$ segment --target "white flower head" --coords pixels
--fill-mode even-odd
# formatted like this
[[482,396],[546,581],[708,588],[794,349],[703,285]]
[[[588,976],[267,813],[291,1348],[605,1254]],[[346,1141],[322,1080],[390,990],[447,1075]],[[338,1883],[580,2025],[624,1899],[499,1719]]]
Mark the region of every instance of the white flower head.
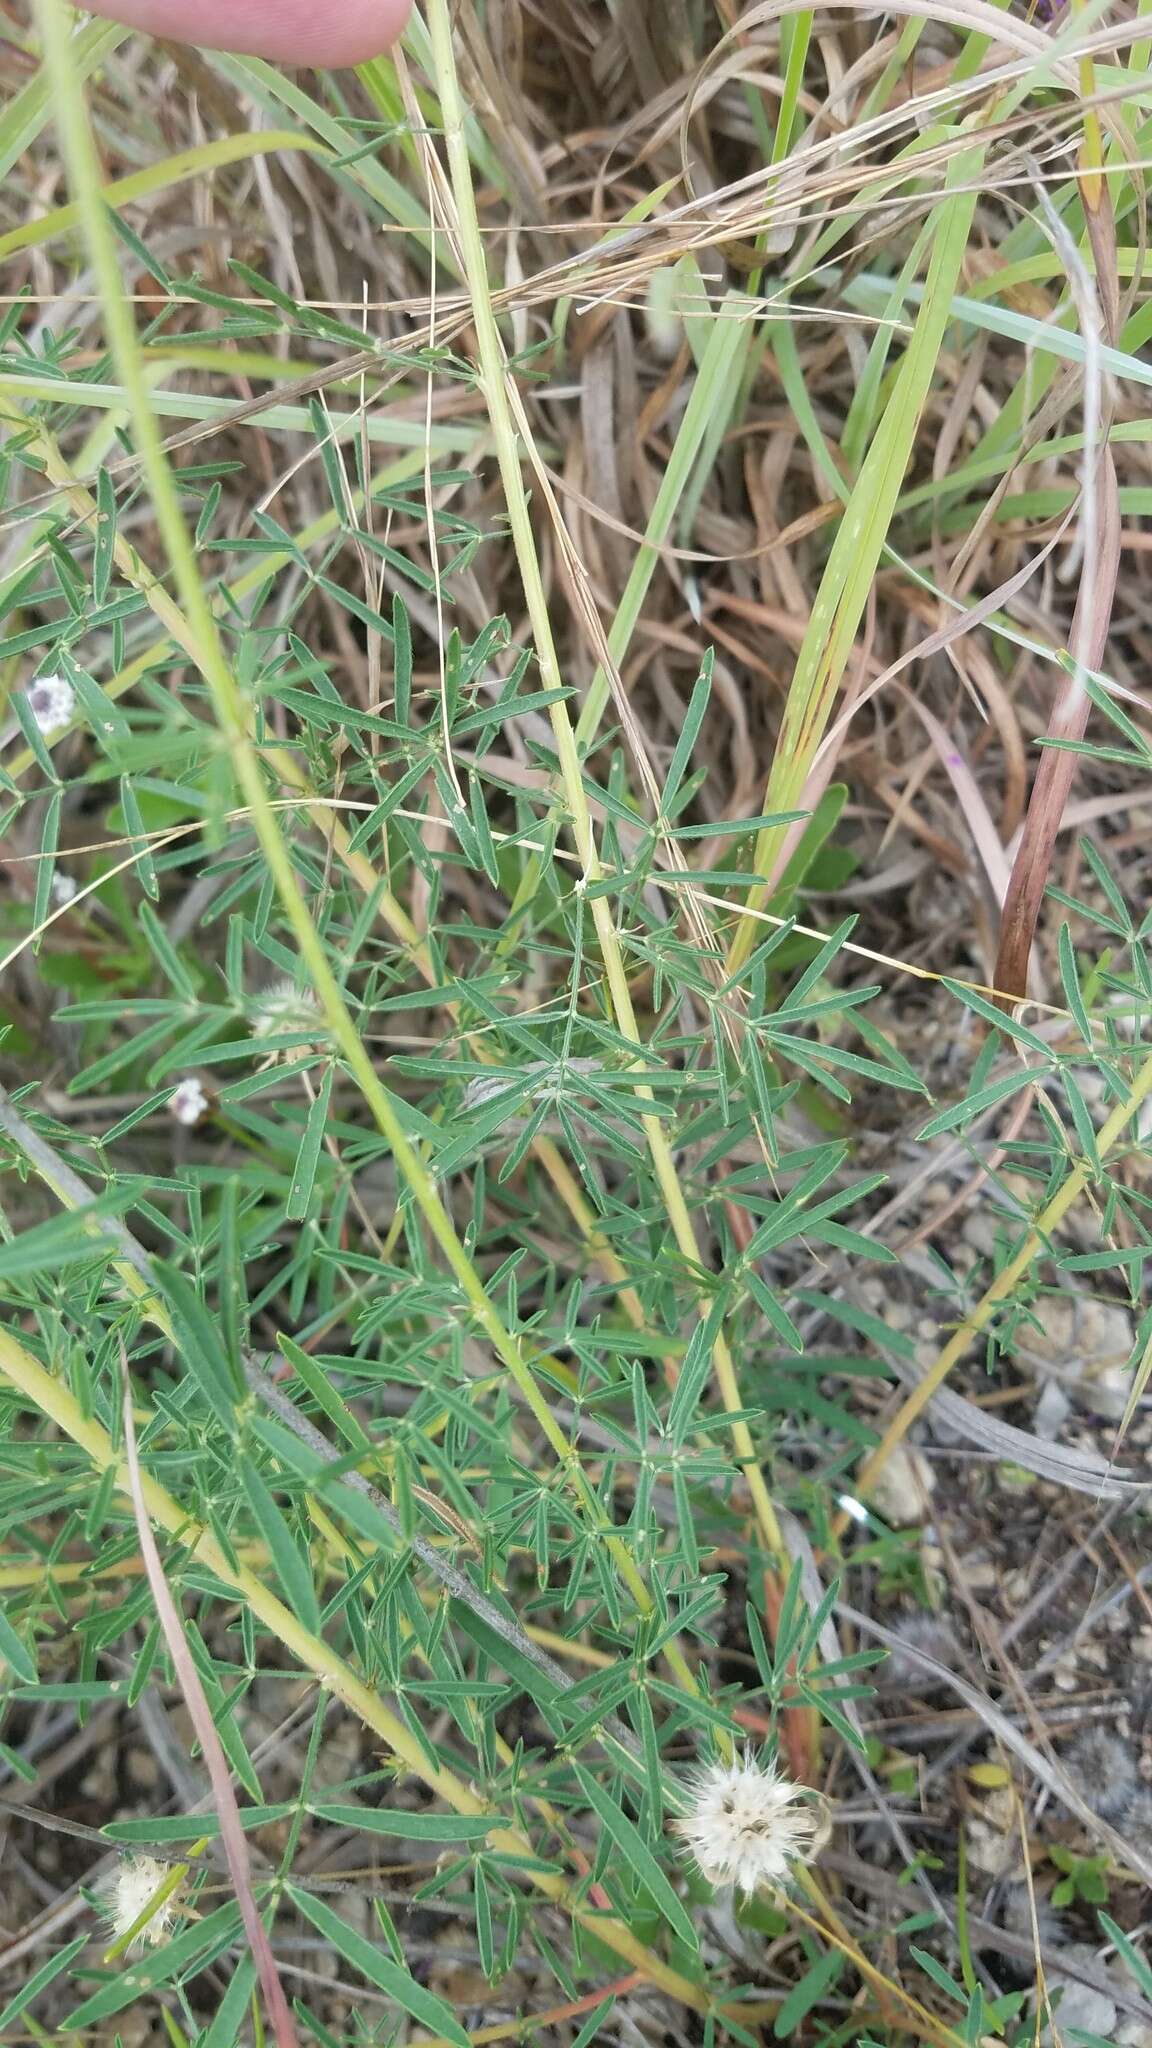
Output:
[[[121,1940],[135,1924],[168,1874],[168,1866],[151,1857],[126,1857],[105,1889],[104,1906],[112,1930],[113,1944]],[[131,1943],[128,1953],[137,1952],[144,1947],[158,1945],[168,1937],[176,1912],[176,1894],[172,1893],[160,1904]]]
[[762,1764],[748,1753],[741,1759],[704,1766],[690,1782],[691,1809],[672,1823],[704,1876],[714,1886],[737,1885],[746,1895],[785,1882],[794,1863],[810,1860],[821,1827],[817,1808],[802,1788],[782,1776],[774,1764]]
[[25,699],[35,724],[42,735],[48,738],[71,723],[75,708],[75,691],[64,675],[47,673],[36,678],[25,690]]
[[321,1023],[321,1013],[312,990],[300,989],[291,979],[283,978],[269,985],[252,1004],[252,1031],[255,1036],[263,1037],[298,1031],[311,1031]]
[[208,1097],[202,1084],[198,1078],[190,1075],[183,1078],[172,1093],[168,1103],[169,1112],[176,1122],[187,1127],[195,1126],[208,1109]]
[[77,895],[78,885],[74,877],[58,868],[53,874],[51,885],[51,897],[54,904],[59,907],[63,907],[71,903]]

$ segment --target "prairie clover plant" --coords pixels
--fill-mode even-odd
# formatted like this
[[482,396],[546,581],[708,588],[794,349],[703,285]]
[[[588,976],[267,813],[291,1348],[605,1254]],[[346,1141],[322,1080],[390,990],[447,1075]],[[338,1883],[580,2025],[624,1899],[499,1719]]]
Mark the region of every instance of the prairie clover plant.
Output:
[[[958,481],[923,458],[943,367],[966,361],[954,300],[1023,114],[984,119],[985,20],[956,33],[955,108],[904,106],[918,22],[874,76],[859,118],[882,125],[884,200],[910,207],[910,242],[891,249],[870,211],[815,216],[796,243],[837,347],[853,305],[853,391],[823,381],[814,400],[782,297],[715,305],[675,186],[615,193],[628,236],[493,306],[483,230],[522,217],[542,158],[527,145],[512,169],[462,100],[445,0],[414,28],[405,70],[287,79],[232,55],[198,57],[190,153],[169,154],[178,96],[144,99],[120,30],[36,0],[45,60],[0,111],[0,156],[15,179],[9,258],[33,252],[61,303],[0,314],[0,429],[11,505],[0,572],[0,659],[11,713],[0,759],[12,881],[3,907],[0,1768],[14,1783],[10,1829],[48,1744],[64,1821],[53,1898],[85,1883],[95,1862],[128,1849],[105,1907],[131,1963],[102,1961],[84,1923],[33,1940],[0,2023],[85,2044],[148,2028],[199,2048],[531,2032],[588,2048],[595,2039],[750,2040],[768,2027],[816,2047],[1011,2038],[1012,2002],[949,1957],[951,1901],[911,1852],[912,1912],[865,1879],[832,1897],[820,1867],[826,1793],[873,1801],[862,1709],[876,1655],[836,1629],[860,1591],[923,1586],[920,1531],[887,1528],[874,1480],[954,1366],[999,1369],[1047,1298],[1070,1287],[1132,1294],[1151,1245],[1141,1106],[1151,1098],[1149,922],[1093,841],[1080,893],[1055,891],[1059,927],[1041,1020],[1005,1014],[961,959],[945,989],[871,949],[830,907],[858,861],[871,802],[823,774],[874,596],[901,662],[912,612],[901,577],[944,619],[952,600],[924,591],[947,542],[999,513],[998,483],[1043,449],[1046,343],[1072,343],[1056,274],[1026,221],[1009,228],[1010,289],[1053,292],[1034,320],[1012,302],[1022,367]],[[664,467],[610,626],[612,560],[585,571],[552,480],[581,508],[553,434],[601,398],[603,297],[674,257],[682,403],[662,346],[644,398]],[[785,741],[764,802],[742,773],[770,736],[718,660],[776,539],[741,554],[730,616],[713,537],[754,434],[797,420],[808,621],[748,673],[787,676]],[[898,1205],[938,1145],[953,1177],[990,1174],[991,1250],[906,1265],[948,1333],[933,1359],[861,1284],[902,1278]],[[781,171],[811,116],[806,14],[771,27],[783,101],[737,78],[694,122],[724,119],[720,166],[742,149]],[[177,1660],[128,1492],[143,1500],[217,1743],[191,1753]],[[1152,750],[1095,674],[1086,680],[1108,746],[1080,750],[1143,787]],[[765,196],[721,243],[760,276]],[[1074,486],[1003,500],[1014,520],[1063,518]],[[129,193],[104,177],[82,104],[134,169]],[[370,251],[387,313],[339,311]],[[678,9],[672,41],[689,77],[715,48]],[[1005,674],[1020,651],[1005,612],[981,620]],[[994,274],[976,270],[964,320],[992,319]],[[1110,185],[1121,222],[1140,218],[1119,149]],[[1100,1241],[1069,1250],[1066,1219],[1088,1213]],[[1055,62],[1042,73],[1040,112],[1069,90]],[[188,1856],[175,1888],[133,1936],[171,1865]],[[605,78],[633,48],[613,15]],[[735,759],[744,795],[730,806],[716,763]],[[1135,1320],[1134,1357],[1150,1355],[1150,1317]]]

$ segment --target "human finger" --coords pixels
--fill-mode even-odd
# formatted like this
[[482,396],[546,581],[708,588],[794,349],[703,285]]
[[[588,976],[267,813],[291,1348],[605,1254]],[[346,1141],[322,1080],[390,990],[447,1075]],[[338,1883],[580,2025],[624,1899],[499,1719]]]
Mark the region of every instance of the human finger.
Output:
[[402,32],[410,10],[410,0],[89,0],[94,12],[157,36],[296,65],[328,68],[359,63],[386,50]]

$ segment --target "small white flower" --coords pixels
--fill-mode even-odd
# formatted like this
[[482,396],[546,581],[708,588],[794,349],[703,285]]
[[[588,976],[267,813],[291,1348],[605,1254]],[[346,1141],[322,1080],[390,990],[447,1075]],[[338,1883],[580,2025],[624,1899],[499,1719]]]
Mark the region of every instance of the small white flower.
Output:
[[177,1086],[169,1100],[168,1106],[169,1112],[178,1124],[189,1127],[196,1126],[208,1108],[208,1097],[199,1078],[187,1075]]
[[78,885],[74,877],[58,869],[53,874],[50,891],[52,900],[56,906],[63,907],[71,903],[77,895]]
[[801,1788],[781,1775],[774,1764],[762,1764],[749,1754],[728,1764],[716,1763],[702,1768],[690,1782],[691,1811],[672,1822],[704,1876],[713,1886],[736,1885],[748,1896],[763,1886],[777,1886],[787,1879],[793,1862],[810,1860],[820,1828],[818,1810]]
[[40,733],[47,738],[63,729],[71,722],[75,708],[75,692],[65,677],[59,674],[46,674],[38,677],[26,689],[25,700]]
[[[137,1921],[168,1874],[168,1867],[150,1856],[125,1858],[106,1890],[105,1909],[112,1928],[113,1944],[121,1939]],[[176,1895],[172,1894],[158,1907],[130,1945],[129,1954],[149,1945],[157,1945],[167,1938],[176,1912]]]

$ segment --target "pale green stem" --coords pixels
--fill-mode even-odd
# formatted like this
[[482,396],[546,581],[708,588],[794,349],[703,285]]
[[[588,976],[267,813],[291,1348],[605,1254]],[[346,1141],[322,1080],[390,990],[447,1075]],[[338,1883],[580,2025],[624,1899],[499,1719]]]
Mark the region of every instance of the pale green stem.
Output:
[[[563,683],[520,465],[518,441],[507,388],[508,364],[493,308],[475,201],[447,0],[428,0],[428,23],[455,204],[460,246],[476,330],[479,381],[490,416],[508,515],[544,690],[559,691]],[[566,804],[587,890],[602,879],[594,830],[582,780],[576,740],[565,701],[555,701],[550,713]],[[664,1127],[653,1112],[642,1119],[650,1154],[678,1249],[693,1268],[700,1269],[704,1263]],[[634,1012],[621,949],[607,896],[596,893],[589,903],[618,1030],[635,1050],[637,1066],[643,1063],[643,1047]],[[766,1546],[780,1562],[789,1561],[780,1528],[746,1423],[731,1424],[733,1444],[747,1483]],[[723,1335],[716,1339],[713,1354],[718,1390],[729,1415],[743,1408],[734,1363]],[[638,1080],[635,1092],[654,1107],[656,1101],[648,1085]],[[702,1295],[697,1303],[702,1317],[708,1312]]]
[[[380,915],[409,952],[415,965],[431,986],[437,977],[430,951],[402,905],[366,856],[352,849],[351,837],[337,815],[314,803],[311,817],[363,893],[377,902]],[[538,1133],[532,1146],[605,1276],[616,1287],[622,1307],[637,1328],[644,1328],[644,1310],[617,1256],[599,1229],[572,1171],[552,1140]],[[47,476],[67,501],[80,522],[94,530],[97,517],[97,503],[66,462],[51,434],[39,423],[28,423],[23,414],[0,397],[0,416],[26,439],[30,434]],[[144,595],[153,613],[194,664],[199,665],[200,649],[182,612],[134,549],[118,533],[113,540],[113,558],[123,578]],[[264,746],[260,755],[278,779],[311,800],[314,794],[298,761],[289,748]],[[135,659],[108,688],[108,695],[121,695],[155,659],[159,650],[154,646]],[[34,762],[31,749],[25,749],[8,767],[14,778]],[[480,1038],[467,1040],[478,1058],[490,1062],[495,1058]],[[311,535],[326,530],[332,513],[297,538],[302,547]],[[258,575],[256,571],[233,586],[232,596],[240,595]],[[445,1005],[455,1022],[460,1011],[448,1001]],[[271,557],[259,573],[269,573]]]
[[406,1137],[393,1103],[360,1039],[305,902],[267,790],[259,756],[250,736],[248,709],[229,666],[184,523],[174,481],[149,402],[132,314],[123,296],[114,243],[101,198],[101,175],[60,0],[36,0],[47,67],[55,95],[61,143],[102,298],[109,342],[124,391],[138,451],[179,596],[237,780],[251,810],[253,825],[332,1035],[392,1151],[399,1172],[488,1341],[509,1372],[557,1460],[592,1530],[602,1537],[633,1600],[644,1613],[651,1612],[651,1597],[623,1539],[612,1530],[580,1465],[578,1455],[559,1426],[514,1336],[506,1329],[458,1235],[422,1159]]

